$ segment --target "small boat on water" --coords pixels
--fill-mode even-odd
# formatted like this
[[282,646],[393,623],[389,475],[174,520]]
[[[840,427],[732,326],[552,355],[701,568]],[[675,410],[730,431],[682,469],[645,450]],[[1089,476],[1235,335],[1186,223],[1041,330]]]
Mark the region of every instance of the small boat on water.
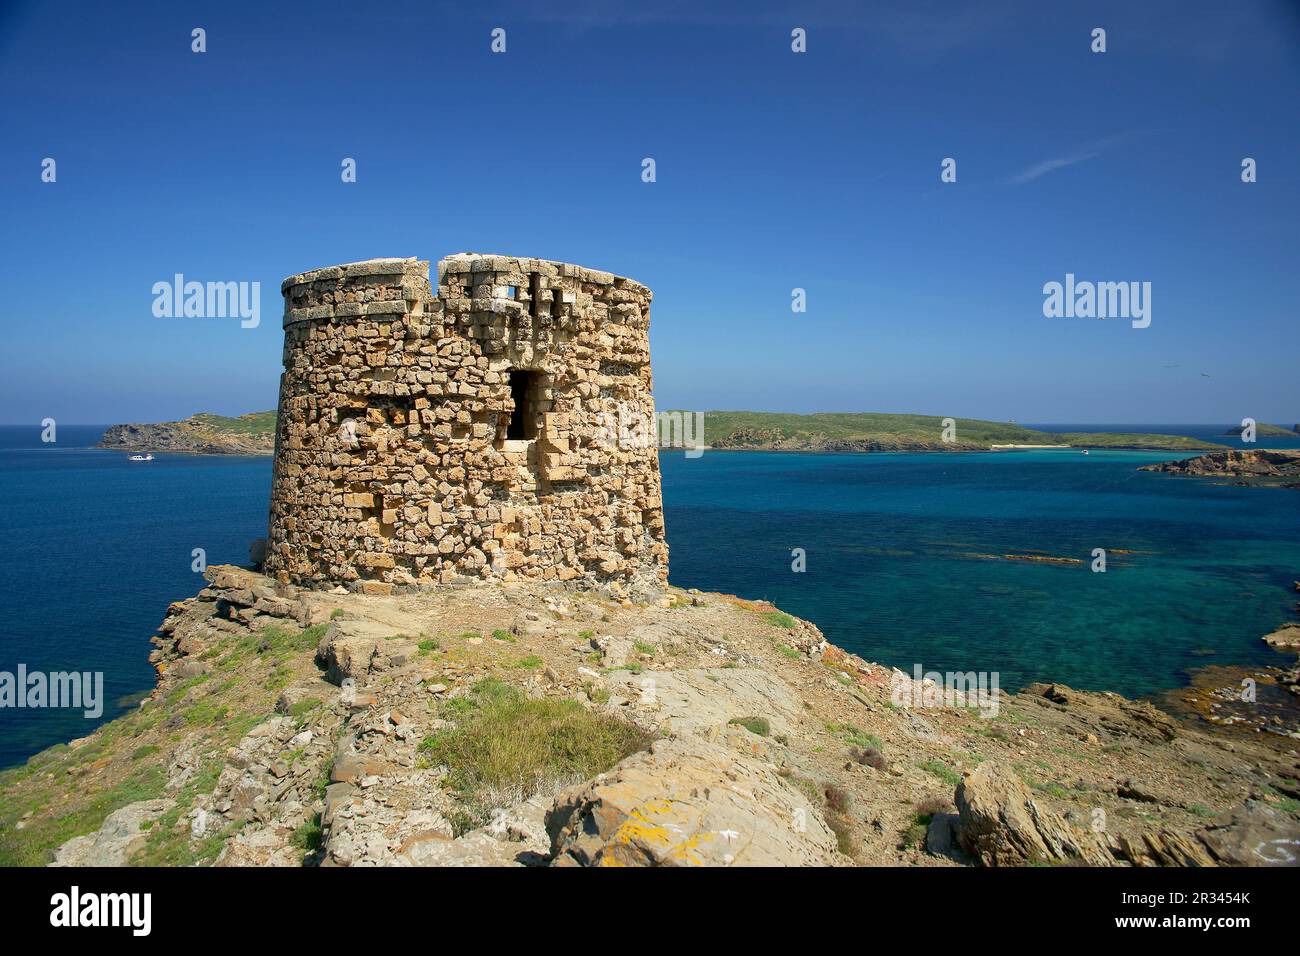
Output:
[[129,457],[129,461],[150,461],[154,460],[154,456],[150,453],[145,455],[133,455]]
[[1085,449],[1081,451],[1081,454],[1086,455],[1090,454],[1088,453],[1090,452],[1086,449]]

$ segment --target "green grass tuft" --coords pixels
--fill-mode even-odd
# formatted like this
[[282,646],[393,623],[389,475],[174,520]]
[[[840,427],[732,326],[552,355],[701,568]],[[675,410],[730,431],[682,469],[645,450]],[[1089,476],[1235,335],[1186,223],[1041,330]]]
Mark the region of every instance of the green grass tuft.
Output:
[[853,724],[845,722],[846,723],[826,723],[826,730],[833,735],[838,737],[848,743],[861,748],[873,747],[879,750],[883,748],[883,743],[877,735],[865,731]]
[[730,724],[743,726],[751,732],[759,736],[766,737],[770,735],[770,723],[765,717],[746,717],[734,718],[729,721]]
[[447,766],[450,784],[467,802],[472,820],[481,820],[502,795],[523,799],[605,772],[628,755],[646,747],[652,738],[644,731],[621,718],[590,712],[575,700],[529,699],[520,689],[490,677],[479,682],[458,710],[458,726],[428,736],[419,747],[428,764]]
[[299,849],[303,850],[305,855],[311,855],[319,851],[323,843],[323,831],[321,813],[316,813],[295,830],[291,837],[291,844]]
[[930,760],[918,764],[919,768],[932,774],[951,786],[955,786],[961,782],[961,775],[947,765],[935,760]]

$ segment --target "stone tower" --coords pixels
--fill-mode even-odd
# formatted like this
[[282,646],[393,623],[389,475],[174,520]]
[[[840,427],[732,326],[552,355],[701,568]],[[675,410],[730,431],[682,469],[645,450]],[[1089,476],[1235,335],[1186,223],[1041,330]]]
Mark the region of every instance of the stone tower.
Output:
[[494,255],[456,254],[439,262],[437,288],[431,288],[427,260],[378,259],[315,270],[285,279],[284,352],[265,570],[283,581],[316,587],[340,584],[369,593],[471,580],[554,580],[604,588],[618,596],[652,597],[666,585],[667,568],[648,341],[650,290],[632,280],[575,265]]

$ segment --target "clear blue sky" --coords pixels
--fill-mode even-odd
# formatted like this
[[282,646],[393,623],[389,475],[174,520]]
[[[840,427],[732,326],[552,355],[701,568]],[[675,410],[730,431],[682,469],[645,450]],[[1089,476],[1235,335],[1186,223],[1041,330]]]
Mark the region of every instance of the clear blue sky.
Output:
[[[1288,422],[1300,419],[1300,18],[1296,2],[1026,2],[725,4],[669,2],[493,4],[415,2],[217,3],[6,3],[0,6],[0,253],[3,269],[0,423],[178,419],[200,409],[232,414],[275,406],[281,349],[279,281],[289,273],[378,255],[431,258],[469,249],[572,261],[628,275],[654,288],[652,344],[659,407],[819,411],[903,411],[1037,422]],[[199,281],[261,281],[262,326],[243,330],[236,319],[155,319],[151,286],[179,272]],[[1152,282],[1152,324],[1043,317],[1043,285],[1070,272],[1085,280]],[[339,181],[343,156],[358,160],[358,183]],[[808,53],[790,52],[792,27],[808,30]],[[208,53],[189,52],[193,27],[207,29]],[[492,27],[507,29],[507,53],[489,52]],[[791,288],[807,289],[808,312],[790,312]],[[1240,161],[1256,158],[1259,182],[1241,183]],[[958,160],[957,184],[938,179],[944,157]],[[1107,53],[1089,51],[1094,26],[1107,29]],[[40,182],[42,158],[57,159],[57,183]],[[658,182],[641,182],[641,160],[655,158]]]

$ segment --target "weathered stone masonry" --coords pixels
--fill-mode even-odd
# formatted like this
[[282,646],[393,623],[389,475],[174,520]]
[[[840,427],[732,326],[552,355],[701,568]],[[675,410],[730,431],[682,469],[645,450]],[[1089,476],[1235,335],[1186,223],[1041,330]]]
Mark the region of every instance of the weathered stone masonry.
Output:
[[608,424],[633,414],[654,422],[648,335],[651,290],[631,280],[573,264],[462,253],[439,262],[437,292],[430,287],[427,260],[379,259],[316,270],[285,279],[285,336],[266,569],[279,580],[310,586],[343,584],[355,590],[385,594],[397,588],[484,579],[558,580],[603,587],[620,596],[652,596],[667,583],[667,559],[657,455],[653,444],[612,440]]

